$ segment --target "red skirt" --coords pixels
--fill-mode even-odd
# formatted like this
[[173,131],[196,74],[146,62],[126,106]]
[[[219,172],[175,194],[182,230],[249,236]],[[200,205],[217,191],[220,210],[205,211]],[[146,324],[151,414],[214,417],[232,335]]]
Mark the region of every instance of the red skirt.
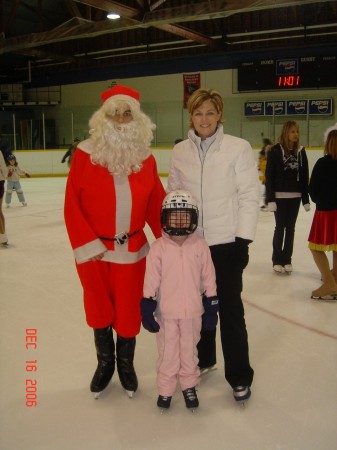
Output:
[[314,250],[323,251],[337,251],[337,210],[321,211],[316,210],[313,219],[308,239],[309,243],[309,248]]

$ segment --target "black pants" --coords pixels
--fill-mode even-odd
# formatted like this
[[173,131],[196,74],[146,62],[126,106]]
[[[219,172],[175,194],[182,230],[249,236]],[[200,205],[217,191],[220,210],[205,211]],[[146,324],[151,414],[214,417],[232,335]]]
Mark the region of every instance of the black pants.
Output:
[[292,262],[292,258],[295,230],[295,226],[299,210],[301,199],[299,198],[288,198],[284,199],[276,199],[277,210],[274,214],[276,224],[273,239],[273,250],[272,259],[273,265],[279,265],[283,266]]
[[[243,268],[248,264],[248,251],[245,260],[238,261],[236,248],[234,244],[223,244],[210,247],[212,258],[216,272],[217,291],[219,299],[219,312],[221,339],[226,379],[232,387],[243,385],[250,386],[253,379],[254,372],[250,365],[249,358],[248,338],[244,316],[244,309],[241,297]],[[215,341],[215,332],[202,331],[201,335],[201,339],[198,345],[199,367],[208,367],[215,364],[216,360]]]

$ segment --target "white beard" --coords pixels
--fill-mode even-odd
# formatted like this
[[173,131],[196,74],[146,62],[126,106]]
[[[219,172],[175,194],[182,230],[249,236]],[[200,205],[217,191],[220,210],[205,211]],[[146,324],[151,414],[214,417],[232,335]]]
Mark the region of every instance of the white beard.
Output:
[[91,137],[94,149],[91,155],[91,160],[94,164],[98,164],[108,169],[111,174],[116,175],[128,175],[133,172],[137,172],[141,169],[143,161],[148,158],[151,153],[150,146],[153,136],[153,130],[155,126],[145,114],[140,113],[137,118],[128,123],[116,123],[110,118],[93,116],[91,123],[94,127],[91,131]]

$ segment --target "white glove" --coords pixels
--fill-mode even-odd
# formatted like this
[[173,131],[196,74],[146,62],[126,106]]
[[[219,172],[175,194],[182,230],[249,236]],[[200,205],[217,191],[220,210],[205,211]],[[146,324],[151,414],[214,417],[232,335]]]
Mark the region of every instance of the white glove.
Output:
[[305,204],[303,206],[306,212],[310,211],[311,208],[309,203]]
[[269,203],[268,204],[268,212],[276,212],[277,210],[277,206],[276,202],[271,202]]

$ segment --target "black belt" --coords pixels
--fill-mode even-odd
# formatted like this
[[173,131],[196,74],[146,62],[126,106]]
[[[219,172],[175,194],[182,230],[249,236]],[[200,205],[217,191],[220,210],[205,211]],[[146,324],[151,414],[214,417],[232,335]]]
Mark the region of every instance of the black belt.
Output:
[[125,244],[129,239],[130,238],[139,232],[141,230],[136,230],[135,232],[131,233],[123,232],[116,234],[113,238],[103,237],[99,236],[99,238],[103,240],[114,241],[121,245]]

